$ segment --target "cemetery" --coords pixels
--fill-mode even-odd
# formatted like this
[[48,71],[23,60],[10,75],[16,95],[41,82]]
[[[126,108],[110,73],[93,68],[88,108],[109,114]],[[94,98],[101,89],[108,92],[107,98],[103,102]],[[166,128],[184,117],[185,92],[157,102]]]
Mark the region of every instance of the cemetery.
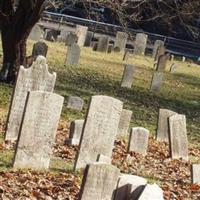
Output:
[[[170,54],[165,46],[165,41],[159,40],[152,41],[148,38],[148,34],[141,32],[130,37],[130,33],[119,31],[115,34],[114,40],[108,35],[102,34],[96,35],[85,26],[77,25],[73,31],[65,32],[55,35],[55,31],[49,29],[43,30],[37,24],[32,30],[27,43],[27,62],[18,68],[15,83],[0,82],[0,199],[5,200],[19,199],[48,200],[194,200],[200,199],[200,66],[191,59],[181,56]],[[0,67],[3,62],[3,56],[2,42],[0,39]],[[127,48],[127,42],[132,44],[133,49]],[[152,52],[147,51],[148,45],[153,47]]]

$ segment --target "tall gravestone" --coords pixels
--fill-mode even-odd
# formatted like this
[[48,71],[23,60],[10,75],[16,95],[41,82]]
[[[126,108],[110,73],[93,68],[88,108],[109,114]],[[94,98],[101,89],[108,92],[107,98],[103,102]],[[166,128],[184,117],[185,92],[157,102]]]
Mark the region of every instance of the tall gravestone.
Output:
[[86,37],[84,45],[86,47],[90,47],[91,45],[92,39],[94,34],[92,33],[94,32],[88,31],[87,32]]
[[154,72],[154,75],[153,73],[150,89],[150,91],[155,92],[159,91],[163,83],[164,79],[163,73],[161,72]]
[[172,159],[177,159],[181,158],[185,160],[188,160],[188,143],[186,125],[186,119],[185,115],[184,115],[177,114],[170,117],[169,118],[169,124],[170,142],[170,151]]
[[31,31],[30,35],[29,35],[28,39],[36,41],[40,41],[38,40],[43,39],[44,33],[44,32],[40,27],[39,25],[35,25]]
[[165,71],[165,70],[167,66],[167,62],[169,58],[169,54],[164,54],[166,55],[161,55],[158,60],[156,68],[156,71]]
[[157,140],[160,141],[164,141],[169,143],[169,133],[168,122],[168,118],[173,115],[177,114],[177,113],[167,109],[159,109],[158,121],[157,130]]
[[99,163],[96,163],[88,165],[84,173],[83,181],[81,187],[80,196],[79,200],[114,200],[116,185],[117,187],[117,181],[120,174],[120,170],[114,166],[107,164]]
[[48,92],[37,91],[33,91],[28,94],[26,107],[25,108],[24,115],[21,127],[14,159],[14,165],[13,163],[14,168],[21,168],[44,169],[48,169],[50,161],[50,157],[52,153],[52,150],[54,143],[56,132],[59,121],[64,99],[62,96]]
[[155,59],[157,52],[158,48],[160,47],[164,47],[164,42],[161,40],[156,40],[154,44],[152,55],[153,58]]
[[67,54],[66,59],[66,64],[73,65],[78,65],[79,63],[80,56],[81,52],[80,47],[76,44],[75,44],[71,46],[68,46]]
[[48,48],[47,44],[44,42],[40,41],[38,42],[33,45],[32,56],[34,60],[40,55],[44,56],[45,57],[47,56]]
[[125,51],[127,41],[128,37],[128,34],[124,32],[117,32],[116,39],[114,47],[118,47],[119,48],[119,52],[122,53],[126,52]]
[[109,37],[107,36],[101,36],[98,41],[97,47],[97,51],[100,52],[106,52],[107,54],[109,42]]
[[78,36],[78,40],[77,44],[81,47],[83,47],[85,43],[87,33],[88,27],[79,25],[77,25],[76,28],[76,35]]
[[135,35],[137,36],[136,37],[134,45],[134,54],[137,55],[143,55],[145,54],[146,44],[147,46],[148,35],[143,33],[139,33]]
[[71,32],[69,32],[66,36],[65,45],[68,46],[72,46],[77,43],[78,39],[78,37],[75,33]]
[[12,97],[12,100],[9,112],[7,121],[7,125],[5,139],[8,140],[13,140],[17,139],[22,119],[27,95],[29,91],[34,91],[38,90],[43,91],[53,92],[56,79],[56,73],[50,74],[48,71],[48,66],[46,63],[46,59],[42,56],[38,56],[36,60],[32,65],[31,67],[26,69],[22,65],[20,68],[17,76],[17,80],[16,83]]
[[124,66],[123,78],[122,76],[121,88],[122,87],[131,88],[133,81],[133,79],[135,71],[135,66],[127,64]]
[[75,169],[83,168],[89,163],[96,161],[98,154],[101,154],[106,156],[111,157],[115,139],[117,134],[117,131],[123,104],[122,102],[114,98],[106,96],[93,96],[91,99],[86,119],[84,126],[81,140],[80,145],[80,150],[79,150],[75,164]]

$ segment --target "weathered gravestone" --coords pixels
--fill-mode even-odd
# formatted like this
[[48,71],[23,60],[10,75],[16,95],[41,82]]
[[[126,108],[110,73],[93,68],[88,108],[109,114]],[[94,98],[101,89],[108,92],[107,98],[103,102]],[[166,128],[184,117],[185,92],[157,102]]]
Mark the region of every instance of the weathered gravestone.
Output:
[[30,35],[29,35],[28,39],[36,41],[40,41],[38,40],[43,39],[44,33],[44,32],[40,27],[39,25],[35,25],[31,31]]
[[128,37],[128,34],[124,32],[117,32],[116,39],[114,47],[118,47],[119,48],[119,52],[122,53],[124,53]]
[[52,153],[52,149],[54,142],[57,128],[63,104],[64,98],[59,95],[47,92],[37,91],[33,91],[28,94],[26,107],[25,108],[23,120],[19,135],[14,161],[14,165],[13,163],[14,168],[21,168],[44,169],[48,169],[50,161],[50,157]]
[[44,42],[38,41],[40,42],[38,42],[33,45],[32,56],[34,60],[40,55],[41,55],[45,57],[47,56],[48,48],[47,44]]
[[164,141],[169,143],[169,133],[168,122],[168,118],[173,115],[177,114],[177,113],[167,109],[159,109],[158,121],[157,130],[157,137],[156,137],[158,141]]
[[120,170],[114,166],[106,164],[99,163],[95,163],[87,166],[85,171],[84,174],[83,181],[81,187],[80,196],[79,200],[114,200],[116,185],[117,187],[117,181],[120,174]]
[[66,37],[65,44],[67,46],[72,46],[77,43],[78,39],[78,37],[75,33],[71,32],[69,33],[68,33]]
[[85,43],[87,33],[88,27],[79,25],[77,25],[76,28],[76,35],[78,36],[78,40],[77,44],[81,47],[83,47]]
[[91,45],[92,39],[94,34],[92,33],[94,32],[87,31],[87,32],[84,45],[86,47],[90,47]]
[[167,64],[167,62],[169,58],[169,54],[164,54],[166,55],[161,55],[158,60],[156,68],[156,71],[165,71]]
[[84,104],[84,100],[82,98],[75,96],[70,96],[68,100],[67,108],[73,109],[81,111],[83,108]]
[[128,135],[130,122],[131,122],[132,112],[133,111],[129,110],[123,109],[120,117],[120,121],[118,127],[118,136],[124,136]]
[[135,35],[137,36],[136,37],[134,45],[134,54],[137,55],[143,55],[145,54],[146,44],[147,46],[148,35],[147,35],[143,33],[139,33]]
[[170,142],[170,152],[172,159],[177,159],[181,158],[185,160],[188,160],[188,143],[186,125],[186,119],[185,115],[184,115],[177,114],[170,117],[169,118],[169,124]]
[[80,47],[76,44],[75,44],[71,46],[68,46],[67,54],[66,59],[66,64],[73,65],[78,65],[80,57],[80,53],[81,53]]
[[67,144],[78,145],[79,145],[80,141],[83,128],[84,122],[84,120],[76,120],[72,122],[71,121],[70,127],[70,131],[69,138],[66,142]]
[[61,34],[57,36],[57,42],[64,42],[65,44],[67,37],[67,36],[69,32],[63,29],[61,29],[60,33]]
[[150,91],[155,91],[156,92],[157,90],[158,92],[161,87],[163,83],[164,79],[163,73],[161,72],[154,72],[154,75],[153,73],[150,89]]
[[93,96],[91,99],[86,119],[84,126],[81,140],[80,145],[80,150],[79,150],[75,164],[75,169],[83,168],[89,163],[96,161],[98,154],[102,154],[106,156],[111,157],[114,144],[114,140],[115,140],[122,110],[123,103],[120,101],[114,98],[106,96]]
[[165,47],[161,45],[161,46],[158,47],[157,50],[156,54],[154,58],[154,61],[157,62],[158,61],[160,56],[165,55],[166,49]]
[[177,69],[177,65],[176,64],[172,64],[170,68],[170,73],[175,73]]
[[164,42],[160,40],[156,40],[154,44],[152,55],[153,58],[155,59],[158,49],[158,48],[163,47],[164,47]]
[[126,50],[123,57],[123,61],[127,61],[130,56],[130,52],[127,50]]
[[99,154],[97,157],[97,162],[106,163],[107,164],[111,164],[112,160],[110,157],[102,155],[103,154]]
[[106,52],[107,54],[109,42],[109,37],[107,36],[101,36],[98,41],[97,47],[97,51],[100,52]]
[[133,151],[141,154],[146,155],[148,146],[149,132],[148,130],[142,127],[136,127],[131,129],[131,133],[130,135],[129,142],[128,151]]
[[14,91],[12,96],[12,100],[9,112],[7,123],[6,134],[5,139],[8,140],[13,140],[17,139],[19,132],[26,100],[27,95],[28,91],[34,91],[38,90],[43,91],[53,92],[56,79],[56,73],[50,74],[48,71],[48,66],[46,63],[46,59],[42,56],[38,56],[36,60],[31,67],[26,69],[22,66],[20,68],[17,77],[17,79]]
[[192,183],[195,184],[199,184],[200,186],[200,164],[193,164],[192,167]]
[[135,66],[127,64],[124,66],[123,78],[122,76],[121,88],[122,87],[131,88],[133,81],[133,79],[135,71]]

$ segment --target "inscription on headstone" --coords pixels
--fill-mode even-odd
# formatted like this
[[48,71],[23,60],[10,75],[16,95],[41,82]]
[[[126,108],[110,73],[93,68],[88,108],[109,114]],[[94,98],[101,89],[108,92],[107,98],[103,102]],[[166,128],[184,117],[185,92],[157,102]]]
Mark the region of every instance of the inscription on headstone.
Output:
[[135,71],[135,66],[127,64],[127,65],[124,66],[123,78],[122,79],[121,87],[131,88],[133,81],[133,79]]

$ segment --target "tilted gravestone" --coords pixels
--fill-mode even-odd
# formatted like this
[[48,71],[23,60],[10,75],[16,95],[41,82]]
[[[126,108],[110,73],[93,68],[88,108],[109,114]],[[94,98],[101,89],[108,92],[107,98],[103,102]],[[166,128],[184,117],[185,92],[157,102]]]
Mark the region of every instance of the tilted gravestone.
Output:
[[185,160],[188,160],[188,143],[186,125],[186,119],[185,115],[184,115],[177,114],[170,117],[169,118],[169,125],[170,143],[170,152],[172,159],[177,159],[181,158]]
[[76,44],[75,44],[71,46],[68,46],[67,54],[66,59],[66,64],[73,65],[78,65],[80,57],[81,52],[80,47]]
[[98,41],[97,47],[97,51],[100,52],[106,52],[107,54],[109,42],[109,37],[107,36],[101,36]]
[[135,66],[127,64],[124,66],[123,78],[122,76],[121,88],[122,87],[131,88],[133,81],[133,79],[135,71]]
[[160,56],[165,55],[166,49],[164,46],[159,46],[157,49],[156,56],[155,54],[154,61],[157,62],[159,60]]
[[133,151],[141,154],[146,155],[148,146],[149,132],[148,130],[142,127],[136,127],[131,129],[131,133],[130,135],[129,142],[128,151]]
[[84,122],[84,120],[74,120],[76,121],[72,121],[70,125],[70,131],[69,138],[66,142],[67,144],[78,145],[79,145],[80,141],[83,128]]
[[159,91],[163,83],[164,79],[163,73],[161,72],[154,72],[154,75],[153,73],[150,89],[150,91],[154,92]]
[[111,157],[115,139],[117,134],[117,131],[123,104],[122,102],[114,98],[106,96],[92,96],[90,103],[89,108],[84,126],[81,140],[80,144],[80,148],[75,164],[75,169],[83,168],[89,163],[96,161],[98,154],[102,154],[106,156]]
[[67,108],[73,109],[81,111],[83,108],[84,104],[84,100],[82,98],[75,96],[70,96],[68,100]]
[[200,164],[193,164],[192,167],[192,183],[195,184],[200,184]]
[[35,25],[31,31],[30,35],[29,35],[28,39],[36,41],[40,41],[38,40],[43,39],[44,35],[44,31],[41,29],[39,25]]
[[66,35],[65,45],[68,46],[72,46],[77,43],[78,39],[78,37],[75,33],[71,32]]
[[152,55],[153,58],[155,59],[157,52],[157,51],[159,47],[164,47],[164,41],[160,40],[156,40],[154,44]]
[[92,39],[94,34],[92,33],[94,32],[87,31],[86,37],[84,45],[86,47],[90,47],[91,45]]
[[128,135],[130,122],[131,122],[132,112],[133,111],[129,110],[123,109],[120,117],[120,121],[118,127],[118,136],[124,136]]
[[76,28],[76,35],[78,36],[78,40],[77,44],[81,47],[83,47],[85,43],[87,33],[88,27],[79,25],[77,25]]
[[5,139],[8,140],[16,140],[18,136],[21,123],[27,95],[28,91],[34,91],[38,90],[43,91],[53,92],[56,79],[56,73],[50,74],[48,71],[48,66],[46,63],[46,59],[42,56],[38,56],[36,60],[32,65],[31,67],[26,69],[22,65],[20,68],[17,77],[17,79],[14,91],[12,96],[12,100],[9,112],[7,123],[6,134]]
[[172,64],[170,68],[170,73],[175,73],[177,70],[177,65],[176,64]]
[[165,71],[165,70],[167,66],[167,62],[169,59],[169,54],[164,54],[166,55],[161,55],[158,60],[156,68],[156,71]]
[[118,47],[119,48],[119,52],[122,53],[124,53],[128,37],[128,34],[124,32],[117,32],[116,39],[114,47]]
[[86,170],[85,170],[83,179],[81,187],[80,196],[79,200],[114,200],[116,185],[117,187],[117,181],[120,174],[120,170],[114,166],[106,164],[99,163],[95,163],[87,166]]
[[50,157],[52,153],[52,150],[54,143],[56,132],[62,108],[64,99],[62,96],[55,94],[47,92],[37,91],[33,91],[28,94],[26,107],[25,108],[23,120],[17,144],[17,148],[16,148],[13,166],[15,168],[29,168],[39,170],[44,169],[48,169],[50,161]]
[[164,141],[169,143],[169,133],[168,122],[168,118],[173,115],[177,114],[177,113],[167,109],[159,109],[158,121],[157,130],[157,137],[156,137],[158,141]]
[[33,45],[32,56],[34,60],[40,55],[44,56],[45,57],[47,56],[48,48],[47,44],[44,42],[40,42],[40,41],[38,42]]
[[134,45],[134,54],[137,55],[143,55],[145,54],[146,44],[147,46],[148,35],[147,35],[143,33],[139,33],[135,35],[137,36],[136,37]]

